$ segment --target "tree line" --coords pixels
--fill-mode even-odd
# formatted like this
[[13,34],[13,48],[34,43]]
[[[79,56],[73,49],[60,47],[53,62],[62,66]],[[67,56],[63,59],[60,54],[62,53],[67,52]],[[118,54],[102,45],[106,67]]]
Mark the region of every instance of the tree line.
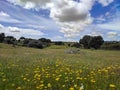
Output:
[[14,48],[16,45],[21,46],[30,47],[42,49],[49,46],[51,42],[51,40],[49,39],[43,38],[37,39],[33,39],[29,38],[21,37],[17,40],[15,37],[11,36],[5,36],[5,34],[4,33],[0,33],[0,43],[12,44]]
[[5,34],[4,33],[0,33],[0,43],[3,43],[12,44],[13,46],[14,47],[18,45],[19,46],[31,47],[36,48],[42,49],[49,46],[54,44],[55,45],[66,45],[70,47],[82,48],[89,49],[93,48],[94,49],[105,49],[116,50],[120,50],[120,42],[114,41],[104,41],[103,37],[101,36],[93,36],[87,35],[83,36],[83,38],[78,41],[80,42],[68,42],[56,41],[52,41],[49,39],[43,38],[37,39],[33,39],[29,38],[21,37],[17,40],[15,37],[11,36],[5,36]]

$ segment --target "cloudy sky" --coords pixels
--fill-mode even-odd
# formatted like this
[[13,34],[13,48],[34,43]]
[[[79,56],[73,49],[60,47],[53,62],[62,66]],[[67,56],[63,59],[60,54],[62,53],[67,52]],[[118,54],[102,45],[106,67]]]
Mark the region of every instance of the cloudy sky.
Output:
[[120,40],[120,0],[0,0],[0,33],[4,32],[7,35],[11,35],[17,38],[23,36],[27,38],[33,38],[37,39],[42,37],[49,38],[52,40],[63,41],[69,41],[74,40],[72,41],[77,41],[85,35],[99,35],[103,36],[104,40]]

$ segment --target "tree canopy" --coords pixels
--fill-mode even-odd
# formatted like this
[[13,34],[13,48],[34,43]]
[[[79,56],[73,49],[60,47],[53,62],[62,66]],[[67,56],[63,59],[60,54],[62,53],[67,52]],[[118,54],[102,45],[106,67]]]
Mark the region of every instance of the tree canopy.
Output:
[[103,36],[92,36],[86,35],[81,39],[80,39],[79,43],[82,44],[83,44],[84,48],[88,48],[86,49],[92,48],[96,49],[100,48],[100,47],[104,42],[103,38],[101,37]]

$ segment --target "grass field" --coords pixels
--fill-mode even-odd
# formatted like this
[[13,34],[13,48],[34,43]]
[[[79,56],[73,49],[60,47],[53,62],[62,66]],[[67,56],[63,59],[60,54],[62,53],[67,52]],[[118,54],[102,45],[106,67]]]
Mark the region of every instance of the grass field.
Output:
[[52,46],[48,48],[42,49],[27,48],[23,47],[18,47],[14,48],[10,45],[2,44],[0,44],[0,90],[120,90],[120,51],[98,50],[87,50],[81,49],[79,53],[77,54],[68,54],[64,51],[69,49],[70,48],[63,46]]

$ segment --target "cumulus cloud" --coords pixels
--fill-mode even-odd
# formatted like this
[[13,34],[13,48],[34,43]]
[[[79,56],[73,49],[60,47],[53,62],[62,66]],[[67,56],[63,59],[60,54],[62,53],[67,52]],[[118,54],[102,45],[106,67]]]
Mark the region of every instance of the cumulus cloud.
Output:
[[90,11],[92,8],[95,2],[101,3],[104,6],[106,6],[113,2],[113,0],[80,0],[80,2],[78,2],[71,0],[7,0],[15,4],[20,5],[27,9],[36,8],[46,7],[48,8],[49,6],[50,12],[50,16],[52,19],[56,21],[56,22],[61,28],[60,33],[61,31],[64,35],[64,37],[73,38],[77,36],[79,36],[80,32],[85,29],[85,28],[91,24],[92,24],[93,18],[91,16]]
[[27,9],[36,8],[36,9],[41,7],[45,7],[47,3],[48,3],[52,0],[6,0],[16,5],[19,5]]
[[22,36],[29,38],[36,38],[34,39],[39,38],[44,35],[44,33],[40,31],[32,29],[26,29],[15,27],[10,27],[12,26],[6,27],[0,24],[0,33],[5,33],[6,35],[10,35],[16,37],[17,39],[21,37]]
[[28,9],[35,8],[35,4],[31,2],[27,2],[24,7],[24,8]]
[[[86,5],[87,1],[85,2],[86,1],[82,1],[79,3],[72,0],[58,0],[56,1],[55,1],[51,7],[51,10],[50,17],[54,19],[61,27],[61,28],[60,32],[64,33],[64,36],[69,38],[73,38],[79,35],[80,31],[84,29],[87,25],[91,24],[92,20],[92,18],[91,18],[89,10],[91,10],[91,7]],[[88,3],[91,4],[90,2],[93,0],[88,0]]]
[[50,11],[51,9],[50,17],[54,19],[61,27],[61,28],[60,32],[64,33],[64,36],[69,38],[73,38],[80,35],[80,32],[85,29],[85,28],[91,24],[92,24],[93,18],[91,17],[90,10],[91,10],[93,6],[96,1],[100,3],[104,6],[110,5],[109,4],[113,1],[111,0],[104,0],[105,2],[97,0],[80,0],[80,2],[79,3],[72,0],[57,0],[56,2],[55,0],[51,6]]

